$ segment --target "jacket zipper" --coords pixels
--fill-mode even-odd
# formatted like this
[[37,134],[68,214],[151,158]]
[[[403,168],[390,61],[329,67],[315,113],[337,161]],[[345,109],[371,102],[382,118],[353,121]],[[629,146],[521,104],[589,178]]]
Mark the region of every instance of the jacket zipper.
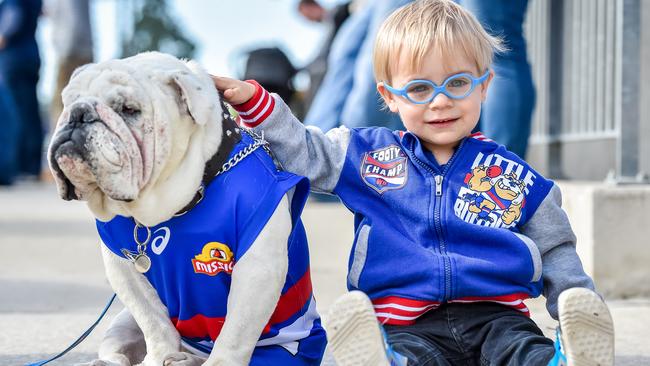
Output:
[[451,298],[451,261],[447,253],[446,244],[442,230],[441,216],[442,196],[443,191],[442,186],[444,177],[464,145],[466,138],[461,143],[445,166],[441,173],[437,174],[433,169],[419,159],[414,152],[409,150],[414,160],[427,171],[433,175],[435,184],[434,219],[434,226],[439,246],[439,250],[444,262],[445,280],[445,292],[442,299],[443,301]]

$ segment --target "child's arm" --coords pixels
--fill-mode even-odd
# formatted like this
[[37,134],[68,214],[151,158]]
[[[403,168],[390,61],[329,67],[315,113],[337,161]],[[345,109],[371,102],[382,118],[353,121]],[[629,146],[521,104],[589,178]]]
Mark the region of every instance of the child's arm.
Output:
[[270,94],[255,82],[244,82],[232,79],[219,77],[213,77],[215,85],[223,93],[226,100],[239,112],[243,125],[264,133],[264,139],[268,141],[275,156],[285,169],[293,173],[307,177],[311,181],[312,190],[331,193],[337,185],[344,162],[350,139],[350,130],[344,127],[336,128],[324,133],[318,128],[304,125],[296,119],[281,98]]
[[547,299],[547,308],[551,316],[556,320],[558,315],[557,304],[558,297],[561,292],[572,287],[582,287],[594,290],[593,280],[584,272],[581,261],[576,252],[576,238],[571,228],[567,215],[561,207],[561,192],[557,185],[554,185],[544,200],[537,209],[533,216],[521,229],[522,234],[526,235],[536,243],[542,256],[542,266],[544,286],[544,295]]

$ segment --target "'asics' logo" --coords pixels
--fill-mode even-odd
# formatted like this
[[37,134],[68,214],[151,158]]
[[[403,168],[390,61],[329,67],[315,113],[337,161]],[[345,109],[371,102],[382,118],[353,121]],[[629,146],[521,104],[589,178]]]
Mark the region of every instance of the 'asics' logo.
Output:
[[170,237],[170,229],[167,227],[161,227],[155,231],[154,230],[154,235],[162,230],[163,235],[154,237],[151,243],[151,249],[155,254],[159,255],[163,252],[167,245],[169,241]]

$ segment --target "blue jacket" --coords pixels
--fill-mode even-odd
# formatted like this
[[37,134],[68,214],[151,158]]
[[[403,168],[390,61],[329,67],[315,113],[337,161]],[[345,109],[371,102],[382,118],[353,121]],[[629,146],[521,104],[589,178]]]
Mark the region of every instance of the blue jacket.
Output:
[[[259,341],[258,346],[280,345],[303,360],[311,358],[310,364],[318,364],[325,346],[325,334],[315,307],[310,276],[307,242],[303,226],[299,218],[307,197],[308,183],[304,178],[277,170],[271,158],[262,149],[258,149],[226,173],[217,176],[206,189],[204,198],[191,211],[150,228],[153,237],[145,250],[152,262],[151,268],[145,275],[167,308],[171,320],[187,344],[199,351],[209,353],[227,315],[227,302],[233,268],[250,247],[269,219],[283,196],[291,189],[295,188],[291,203],[293,227],[288,243],[289,267],[281,298]],[[137,247],[133,238],[134,219],[118,216],[108,222],[97,221],[97,229],[105,245],[115,254],[123,257],[122,248],[137,254]],[[251,143],[252,139],[246,133],[231,153],[231,157]]]
[[295,119],[282,101],[264,91],[257,93],[251,101],[237,107],[242,113],[242,123],[263,132],[279,161],[287,170],[308,177],[314,190],[336,194],[355,217],[355,238],[349,261],[348,288],[363,290],[372,299],[379,320],[391,324],[411,324],[423,313],[445,302],[496,301],[529,313],[522,300],[543,294],[548,298],[547,306],[552,316],[557,316],[557,298],[562,290],[572,287],[594,288],[592,281],[584,272],[575,250],[575,239],[566,215],[562,209],[559,189],[514,154],[479,133],[465,138],[447,164],[442,168],[428,158],[418,138],[409,132],[397,132],[385,128],[333,129],[325,133],[314,127],[305,127]]
[[548,194],[554,184],[541,176],[515,155],[493,142],[481,139],[482,134],[467,138],[462,142],[446,166],[442,168],[428,159],[419,140],[412,134],[375,128],[352,130],[345,163],[338,182],[333,191],[355,215],[355,242],[349,268],[348,284],[350,288],[365,291],[379,310],[379,317],[393,324],[407,323],[442,302],[489,300],[508,302],[525,311],[521,300],[539,295],[542,289],[541,274],[541,255],[534,243],[520,233],[519,227],[527,222]]

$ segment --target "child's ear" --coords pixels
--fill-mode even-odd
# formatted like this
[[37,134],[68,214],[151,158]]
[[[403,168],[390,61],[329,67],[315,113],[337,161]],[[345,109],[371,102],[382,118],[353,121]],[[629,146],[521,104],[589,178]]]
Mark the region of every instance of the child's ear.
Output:
[[481,84],[481,101],[483,102],[486,100],[487,94],[488,89],[492,79],[493,79],[494,75],[495,75],[493,70],[490,70],[487,79],[483,82]]
[[377,85],[377,90],[386,104],[389,108],[391,112],[396,113],[398,113],[398,110],[395,98],[395,96],[387,90],[384,84],[384,82],[378,82]]

